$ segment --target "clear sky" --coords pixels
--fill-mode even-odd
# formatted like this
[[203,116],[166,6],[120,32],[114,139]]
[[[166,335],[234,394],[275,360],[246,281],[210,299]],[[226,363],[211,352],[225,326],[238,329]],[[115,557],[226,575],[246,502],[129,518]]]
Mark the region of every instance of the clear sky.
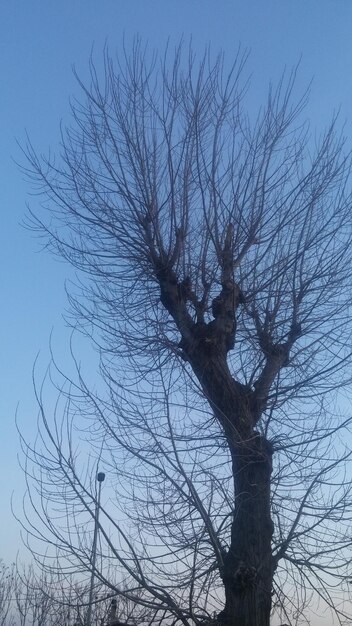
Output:
[[[38,149],[44,151],[57,145],[59,122],[68,118],[70,96],[77,95],[78,90],[72,71],[73,64],[81,76],[86,76],[89,56],[93,46],[98,57],[106,41],[112,51],[120,44],[123,36],[128,40],[138,33],[153,46],[162,48],[169,36],[174,42],[182,36],[192,36],[195,49],[202,49],[209,41],[216,52],[221,46],[230,59],[240,43],[251,51],[248,66],[252,79],[254,101],[262,99],[266,84],[279,76],[285,66],[292,67],[301,58],[300,83],[303,89],[310,79],[314,79],[309,113],[318,130],[329,118],[333,110],[340,107],[342,119],[347,119],[346,131],[352,135],[352,0],[0,0],[0,203],[1,217],[0,270],[2,295],[0,312],[1,356],[0,397],[1,441],[0,464],[1,513],[0,520],[0,556],[9,562],[19,549],[18,531],[10,513],[10,494],[15,489],[15,501],[19,504],[24,487],[17,460],[19,444],[14,424],[16,407],[19,402],[19,420],[27,434],[35,432],[36,412],[31,385],[31,371],[36,354],[40,351],[40,366],[43,370],[49,359],[48,351],[49,335],[53,328],[53,346],[63,360],[68,352],[69,333],[61,317],[65,307],[64,281],[70,274],[69,268],[39,251],[39,243],[19,224],[24,219],[27,201],[35,207],[36,199],[29,196],[29,188],[13,161],[21,157],[15,140],[24,141],[26,130]],[[90,355],[88,348],[84,348],[83,357]]]

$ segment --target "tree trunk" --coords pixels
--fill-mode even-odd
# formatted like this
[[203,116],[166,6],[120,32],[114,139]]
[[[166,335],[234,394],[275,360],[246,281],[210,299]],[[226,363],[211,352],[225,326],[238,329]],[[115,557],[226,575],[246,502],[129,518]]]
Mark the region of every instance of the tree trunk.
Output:
[[226,556],[222,576],[224,584],[226,601],[224,609],[219,616],[219,623],[228,626],[270,626],[272,579],[273,574],[271,544],[273,528],[270,511],[270,479],[272,467],[271,459],[272,453],[269,442],[258,433],[254,433],[252,440],[236,445],[233,454],[233,467],[235,490],[235,507],[231,535],[231,546]]
[[270,506],[270,486],[272,467],[272,447],[269,441],[255,430],[263,408],[254,391],[250,388],[234,380],[229,370],[226,358],[226,335],[213,335],[213,326],[209,324],[198,327],[193,336],[194,340],[190,346],[184,341],[182,346],[203,389],[205,395],[224,431],[232,458],[234,486],[234,509],[229,550],[224,556],[224,564],[221,573],[225,591],[225,607],[218,617],[218,621],[221,626],[270,626],[272,581],[273,573],[271,543],[273,531]]
[[273,529],[270,511],[270,483],[272,467],[272,448],[269,441],[257,432],[256,428],[264,407],[256,390],[237,381],[232,377],[227,361],[227,352],[233,348],[236,330],[235,310],[239,299],[233,281],[231,289],[225,282],[219,296],[213,300],[213,322],[192,324],[185,305],[178,298],[177,280],[175,276],[164,280],[162,291],[163,304],[173,315],[183,336],[179,345],[185,358],[190,364],[202,387],[205,395],[224,431],[232,458],[234,486],[234,509],[229,550],[225,554],[220,570],[225,590],[225,606],[217,618],[220,626],[270,626],[272,580],[273,574],[271,544]]

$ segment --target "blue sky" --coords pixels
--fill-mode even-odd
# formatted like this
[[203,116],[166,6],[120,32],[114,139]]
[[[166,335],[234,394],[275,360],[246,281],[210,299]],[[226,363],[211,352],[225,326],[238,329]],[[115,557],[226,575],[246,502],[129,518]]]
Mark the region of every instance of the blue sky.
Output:
[[[136,33],[156,48],[162,48],[169,37],[174,41],[192,36],[194,48],[202,50],[209,41],[216,52],[221,46],[230,59],[240,44],[251,52],[247,67],[252,77],[252,99],[260,104],[268,81],[277,79],[285,66],[290,68],[302,58],[298,84],[304,88],[313,77],[312,96],[308,110],[312,123],[319,129],[326,123],[334,109],[339,108],[348,133],[352,134],[352,0],[55,0],[2,0],[0,7],[0,137],[0,199],[1,221],[0,268],[2,296],[0,333],[1,337],[0,415],[1,425],[0,483],[2,508],[0,519],[0,556],[7,561],[15,557],[19,545],[17,529],[10,512],[10,494],[15,489],[15,501],[19,504],[24,487],[17,460],[19,445],[14,423],[17,403],[20,423],[28,434],[35,433],[36,412],[31,383],[31,371],[36,354],[40,351],[40,367],[44,370],[49,359],[48,346],[50,333],[53,328],[53,346],[63,361],[68,353],[69,332],[61,318],[66,305],[63,281],[70,276],[70,269],[43,252],[31,233],[20,226],[28,201],[34,208],[37,200],[29,195],[30,189],[13,161],[21,158],[16,140],[23,141],[27,130],[37,149],[44,152],[57,145],[60,119],[68,120],[70,97],[79,93],[72,71],[73,64],[83,79],[87,74],[89,56],[93,46],[98,58],[106,41],[113,52],[125,36],[128,42]],[[83,355],[89,359],[89,348],[82,346]]]

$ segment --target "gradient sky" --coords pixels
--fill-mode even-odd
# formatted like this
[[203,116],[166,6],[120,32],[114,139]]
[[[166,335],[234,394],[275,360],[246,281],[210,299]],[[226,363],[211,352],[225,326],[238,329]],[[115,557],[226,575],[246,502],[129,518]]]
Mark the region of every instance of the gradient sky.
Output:
[[[10,512],[10,496],[14,489],[16,507],[20,506],[24,483],[18,465],[19,442],[14,423],[17,404],[19,420],[27,435],[35,433],[36,413],[31,380],[33,362],[39,351],[39,370],[44,371],[49,359],[49,336],[53,329],[53,347],[63,362],[67,358],[69,333],[61,316],[66,306],[64,283],[71,270],[42,251],[32,234],[20,226],[29,202],[34,208],[37,200],[29,195],[30,189],[14,162],[22,159],[16,140],[23,142],[27,130],[37,150],[45,152],[57,145],[60,120],[68,120],[70,97],[78,94],[78,88],[72,73],[73,64],[83,79],[87,74],[89,56],[93,47],[98,58],[106,41],[112,52],[121,42],[123,36],[129,41],[136,33],[156,48],[162,48],[169,37],[175,42],[182,36],[192,36],[194,48],[202,50],[209,41],[216,52],[221,46],[230,60],[239,44],[251,52],[247,67],[252,77],[252,102],[261,102],[268,81],[277,79],[285,66],[291,68],[301,58],[299,84],[303,89],[313,77],[312,95],[308,112],[318,130],[328,121],[334,109],[340,108],[348,136],[352,136],[352,0],[22,0],[0,0],[0,138],[0,197],[1,219],[0,267],[2,298],[0,331],[1,337],[0,413],[1,425],[0,477],[1,501],[0,532],[0,556],[8,562],[15,557],[20,546],[18,530]],[[80,346],[82,358],[89,358],[89,347]]]

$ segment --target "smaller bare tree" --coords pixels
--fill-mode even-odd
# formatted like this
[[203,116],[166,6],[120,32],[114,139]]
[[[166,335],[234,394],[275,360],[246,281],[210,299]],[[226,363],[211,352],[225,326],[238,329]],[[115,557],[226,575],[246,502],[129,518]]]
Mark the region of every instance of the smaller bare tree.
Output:
[[[56,575],[53,569],[48,576],[31,565],[13,568],[13,577],[11,581],[11,593],[8,597],[7,612],[1,622],[1,626],[82,626],[86,625],[87,608],[89,592],[89,583],[69,573],[64,578],[60,570]],[[111,590],[106,590],[99,581],[94,592],[92,611],[92,625],[106,625],[110,611],[112,598]],[[121,599],[115,599],[116,613],[119,616],[123,614]]]
[[9,566],[5,565],[3,561],[0,561],[0,626],[12,626],[12,619],[11,614],[12,600],[16,583],[15,574],[15,569],[14,565]]

